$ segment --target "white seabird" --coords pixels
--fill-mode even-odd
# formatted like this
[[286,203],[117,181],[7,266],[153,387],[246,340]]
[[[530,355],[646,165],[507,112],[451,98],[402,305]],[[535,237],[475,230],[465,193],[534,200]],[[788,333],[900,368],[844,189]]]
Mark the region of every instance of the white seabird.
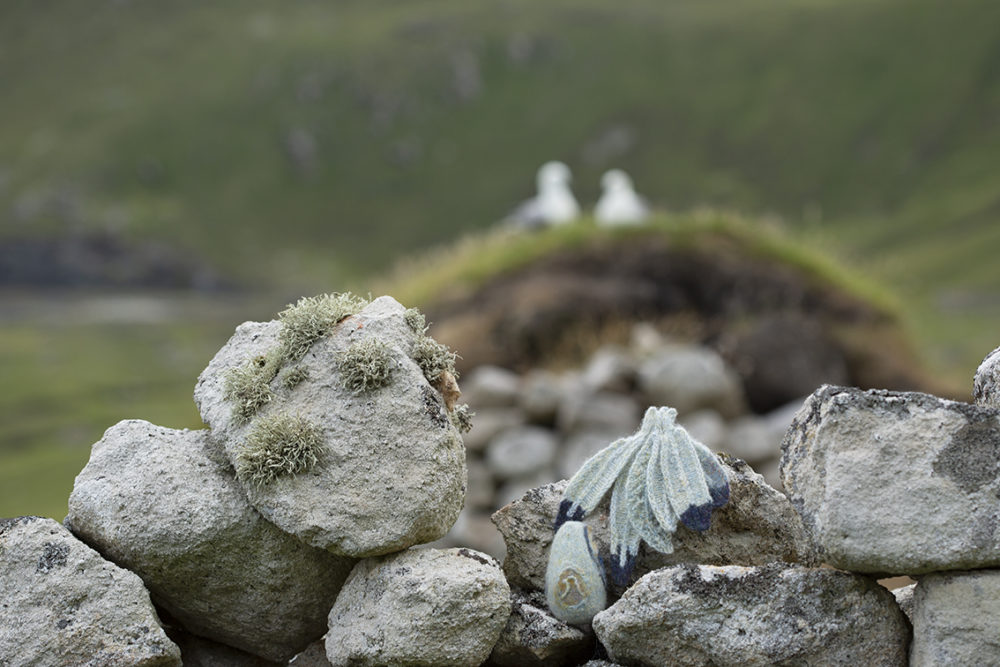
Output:
[[642,223],[647,219],[650,209],[644,198],[635,192],[631,178],[623,170],[613,169],[606,172],[601,179],[601,185],[603,192],[594,210],[594,215],[597,222],[606,226]]
[[564,224],[572,222],[580,216],[580,207],[570,188],[571,174],[569,168],[562,162],[552,161],[542,165],[536,176],[537,196],[523,203],[508,217],[507,222],[517,227],[533,229],[547,226]]

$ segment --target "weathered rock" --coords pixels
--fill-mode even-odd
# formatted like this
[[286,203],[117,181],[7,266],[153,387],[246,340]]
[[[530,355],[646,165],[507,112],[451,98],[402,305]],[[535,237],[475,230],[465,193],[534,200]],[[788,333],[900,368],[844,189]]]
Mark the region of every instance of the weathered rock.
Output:
[[633,433],[640,422],[640,408],[636,401],[629,396],[607,392],[591,393],[581,388],[566,393],[560,406],[557,421],[560,431],[567,434],[579,432],[597,431],[625,435]]
[[985,407],[1000,408],[1000,346],[988,354],[980,364],[975,375],[973,394],[977,404]]
[[909,663],[915,667],[928,667],[942,665],[1000,665],[1000,635],[997,630],[1000,613],[1000,570],[976,570],[963,572],[945,572],[929,574],[921,577],[914,591],[912,612],[913,638]]
[[949,569],[964,569],[1000,565],[1000,525],[995,504],[1000,492],[997,463],[1000,458],[1000,414],[996,410],[946,400],[925,394],[873,391],[827,386],[818,389],[805,403],[783,441],[782,474],[784,487],[827,564],[860,573],[913,574]]
[[[381,297],[314,342],[295,367],[304,371],[304,378],[290,389],[282,385],[280,372],[273,382],[274,399],[262,405],[246,424],[234,414],[234,402],[226,399],[226,382],[231,373],[279,348],[280,322],[243,323],[201,375],[194,393],[203,418],[236,466],[250,435],[276,418],[293,416],[319,430],[319,461],[305,472],[281,476],[263,485],[241,480],[251,504],[272,522],[308,543],[340,555],[360,557],[391,552],[439,538],[449,530],[462,506],[465,481],[464,452],[460,435],[450,421],[441,392],[430,385],[413,357],[420,336],[407,324],[404,307],[389,297]],[[380,347],[387,356],[388,384],[364,389],[346,387],[357,367],[341,361],[355,345]]]
[[325,639],[321,639],[309,645],[304,651],[297,655],[288,663],[289,667],[332,667],[326,655]]
[[333,665],[403,665],[476,666],[486,660],[506,624],[511,611],[510,590],[497,562],[488,556],[468,549],[413,549],[391,555],[363,560],[353,570],[329,615],[329,632],[326,639],[327,657]]
[[525,421],[524,414],[519,410],[511,408],[488,408],[484,409],[476,409],[471,430],[463,435],[463,440],[467,450],[471,452],[479,452],[485,450],[491,441],[505,431],[523,425]]
[[[812,546],[807,539],[800,519],[786,498],[770,487],[744,462],[720,455],[730,486],[730,501],[713,512],[711,528],[702,533],[679,526],[674,536],[674,553],[662,554],[645,547],[641,549],[632,580],[653,569],[684,562],[693,563],[759,565],[779,561],[812,565],[817,561]],[[504,507],[493,515],[493,519],[504,539],[508,550],[503,569],[512,586],[526,589],[543,590],[549,548],[553,538],[553,526],[567,481],[562,481],[531,490],[522,499]],[[608,499],[606,498],[586,520],[604,562],[610,562],[609,536],[607,524]]]
[[546,425],[553,424],[567,384],[567,379],[543,370],[533,370],[525,375],[521,387],[521,391],[518,397],[518,406],[531,423]]
[[505,546],[502,538],[495,526],[491,521],[488,513],[472,510],[465,508],[460,514],[458,519],[448,534],[427,546],[435,548],[466,547],[486,553],[501,562],[505,555]]
[[617,346],[607,345],[597,350],[590,359],[583,373],[583,384],[592,391],[629,392],[636,382],[637,365],[632,356],[624,349]]
[[494,506],[495,488],[495,481],[489,467],[479,458],[469,458],[467,462],[467,484],[465,509],[484,510],[492,510]]
[[890,593],[867,577],[832,570],[773,565],[761,567],[682,565],[650,572],[626,592],[620,600],[594,618],[593,629],[612,660],[630,665],[723,666],[790,664],[801,665],[907,665],[909,626]]
[[492,472],[500,480],[530,476],[548,468],[554,460],[558,443],[556,435],[550,430],[535,426],[527,426],[505,431],[490,443],[487,452],[487,461]]
[[522,591],[514,590],[512,594],[512,610],[507,624],[494,647],[487,664],[492,667],[528,667],[535,666],[577,664],[592,654],[594,643],[593,635],[555,619],[547,610],[543,596]]
[[738,376],[715,351],[702,347],[682,345],[670,345],[663,348],[653,357],[643,362],[639,368],[638,385],[650,404],[674,407],[681,416],[703,408],[714,409],[726,418],[734,417],[745,411],[745,401],[741,384]]
[[914,595],[916,584],[910,584],[910,585],[898,588],[892,591],[898,605],[908,619],[912,622],[913,618]]
[[305,544],[266,521],[248,503],[241,488],[206,431],[171,430],[132,419],[113,426],[93,448],[89,462],[77,478],[69,502],[68,528],[107,557],[142,576],[154,599],[188,631],[269,659],[285,661],[324,633],[326,616],[354,561]]
[[138,576],[107,561],[54,520],[37,517],[0,520],[0,664],[62,667],[66,665],[133,665],[145,667],[181,666],[180,650],[164,633],[146,590]]
[[743,416],[733,421],[730,425],[729,431],[722,446],[723,451],[754,464],[776,458],[780,455],[781,436],[775,437],[765,420],[754,416]]
[[520,377],[512,371],[496,366],[485,365],[478,367],[463,377],[464,393],[464,398],[474,409],[489,408],[507,408],[517,405],[520,388]]

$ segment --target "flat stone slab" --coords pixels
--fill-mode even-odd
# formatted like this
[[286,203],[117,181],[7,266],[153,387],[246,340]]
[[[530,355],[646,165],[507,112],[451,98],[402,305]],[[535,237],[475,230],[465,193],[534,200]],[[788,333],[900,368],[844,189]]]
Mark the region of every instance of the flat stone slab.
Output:
[[[272,397],[249,416],[234,413],[235,404],[226,384],[235,372],[265,360],[281,347],[282,322],[244,322],[199,377],[194,396],[202,417],[238,471],[249,442],[277,420],[292,419],[312,426],[318,460],[309,469],[259,484],[240,479],[251,504],[272,522],[310,544],[350,558],[386,554],[440,538],[448,532],[462,508],[466,481],[465,452],[460,434],[451,419],[448,402],[452,400],[430,384],[416,360],[422,336],[407,321],[407,310],[390,297],[380,297],[355,314],[345,318],[312,343],[301,359],[287,362],[268,384]],[[362,389],[349,383],[359,381],[358,364],[346,362],[352,351],[366,347],[380,351],[384,382]]]
[[785,489],[826,564],[850,571],[885,574],[916,574],[940,570],[979,568],[1000,565],[1000,477],[1000,411],[918,393],[905,393],[824,386],[811,395],[797,414],[782,444],[781,472]]
[[141,667],[181,667],[181,651],[165,634],[142,581],[133,573],[107,561],[54,520],[34,517],[0,520],[0,666],[31,665],[38,667],[63,667],[67,665],[127,665]]
[[805,568],[774,564],[762,567],[680,565],[651,572],[638,581],[613,605],[593,618],[593,629],[614,662],[628,665],[692,667],[762,665],[831,665],[906,666],[910,627],[891,594],[868,577],[827,569]]
[[154,599],[188,631],[268,659],[285,662],[326,631],[326,616],[355,561],[306,544],[267,521],[252,507],[206,430],[196,431],[167,429],[139,420],[127,420],[113,426],[93,448],[89,462],[77,478],[70,499],[66,524],[75,534],[109,558],[142,576]]
[[912,608],[913,640],[910,655],[910,664],[915,667],[935,667],[941,665],[1000,665],[1000,570],[975,570],[963,572],[946,572],[930,574],[921,577],[913,592]]
[[[762,565],[774,561],[792,562],[807,565],[816,564],[815,552],[805,533],[801,520],[785,496],[771,487],[743,461],[720,455],[730,486],[730,499],[727,504],[714,510],[710,528],[703,532],[692,531],[680,524],[673,536],[674,552],[662,555],[643,544],[631,581],[654,569],[683,562],[718,564]],[[565,480],[531,490],[520,499],[497,511],[492,517],[508,547],[503,569],[512,586],[529,590],[543,590],[549,551],[554,534],[553,527],[567,482]],[[608,529],[609,499],[605,499],[586,520],[603,562],[610,562],[610,535]]]
[[485,661],[507,623],[511,609],[510,590],[498,563],[487,555],[468,549],[415,549],[359,562],[351,574],[329,615],[329,631],[326,638],[327,657],[332,664],[371,667],[382,665],[431,665],[443,667],[476,667]]

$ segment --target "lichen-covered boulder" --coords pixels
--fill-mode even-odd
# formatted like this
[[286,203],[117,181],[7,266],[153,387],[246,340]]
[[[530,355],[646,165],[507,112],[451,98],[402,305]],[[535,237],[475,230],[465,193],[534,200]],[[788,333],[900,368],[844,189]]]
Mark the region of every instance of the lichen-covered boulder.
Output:
[[1000,408],[1000,346],[989,353],[980,364],[975,375],[973,393],[976,403],[985,407]]
[[679,565],[648,573],[626,592],[621,599],[593,619],[593,629],[612,660],[627,665],[692,667],[762,665],[843,665],[906,666],[910,628],[891,593],[869,578],[828,569],[792,567],[777,563],[761,567]]
[[169,430],[140,420],[128,420],[113,426],[93,448],[90,460],[77,478],[69,500],[68,528],[108,558],[142,576],[155,601],[165,609],[188,631],[272,660],[286,661],[326,631],[326,615],[355,561],[306,544],[271,524],[252,508],[217,447],[209,441],[208,431]]
[[243,323],[200,376],[194,395],[202,416],[234,466],[251,504],[272,522],[310,544],[344,556],[360,557],[384,554],[441,538],[454,523],[463,504],[466,476],[464,450],[457,425],[464,426],[453,370],[454,355],[425,335],[422,317],[386,296],[367,303],[345,294],[305,299],[282,313],[280,321]]
[[[805,533],[800,519],[785,496],[771,487],[743,461],[719,455],[730,486],[729,503],[713,510],[710,528],[704,532],[692,531],[679,524],[673,536],[674,550],[671,554],[662,554],[643,545],[630,581],[634,581],[650,570],[679,563],[762,565],[776,560],[809,565],[816,562],[815,552]],[[549,549],[554,535],[553,527],[567,482],[562,481],[531,490],[520,499],[496,512],[492,517],[506,543],[507,555],[504,561],[504,570],[512,586],[543,591]],[[608,519],[609,502],[607,497],[586,520],[603,562],[610,562]]]
[[327,657],[332,664],[365,667],[375,665],[478,666],[486,660],[507,622],[511,609],[510,590],[498,563],[487,555],[467,549],[413,549],[386,556],[362,560],[353,570],[329,615],[329,631],[326,638]]
[[916,667],[935,667],[939,665],[1000,665],[1000,633],[997,628],[1000,617],[1000,569],[932,573],[921,577],[913,592],[911,617],[914,635],[910,653],[910,664]]
[[997,462],[1000,457],[1000,411],[922,394],[825,386],[817,390],[800,409],[783,442],[781,469],[784,487],[826,563],[845,570],[882,574],[917,574],[932,571],[1000,566],[1000,520],[995,509],[1000,490]]
[[512,610],[508,621],[495,645],[487,663],[487,667],[540,667],[546,665],[559,665],[578,664],[593,653],[594,645],[593,634],[562,622],[551,615],[546,608],[544,597],[537,593],[514,590],[512,594]]
[[126,665],[142,667],[180,667],[180,650],[165,634],[142,581],[134,574],[107,561],[54,520],[35,517],[0,520],[0,664],[62,667],[66,665]]

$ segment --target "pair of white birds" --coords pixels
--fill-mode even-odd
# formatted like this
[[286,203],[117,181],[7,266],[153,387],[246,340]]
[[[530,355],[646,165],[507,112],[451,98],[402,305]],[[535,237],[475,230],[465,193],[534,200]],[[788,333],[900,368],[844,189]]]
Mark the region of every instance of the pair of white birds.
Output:
[[[538,191],[536,197],[521,204],[510,217],[511,222],[520,227],[532,228],[569,223],[580,217],[581,209],[570,187],[571,172],[563,162],[553,161],[545,164],[539,169],[536,180]],[[604,174],[601,180],[602,194],[594,209],[594,217],[599,224],[611,226],[642,223],[649,215],[649,207],[645,200],[635,192],[631,178],[621,169],[612,169]]]

